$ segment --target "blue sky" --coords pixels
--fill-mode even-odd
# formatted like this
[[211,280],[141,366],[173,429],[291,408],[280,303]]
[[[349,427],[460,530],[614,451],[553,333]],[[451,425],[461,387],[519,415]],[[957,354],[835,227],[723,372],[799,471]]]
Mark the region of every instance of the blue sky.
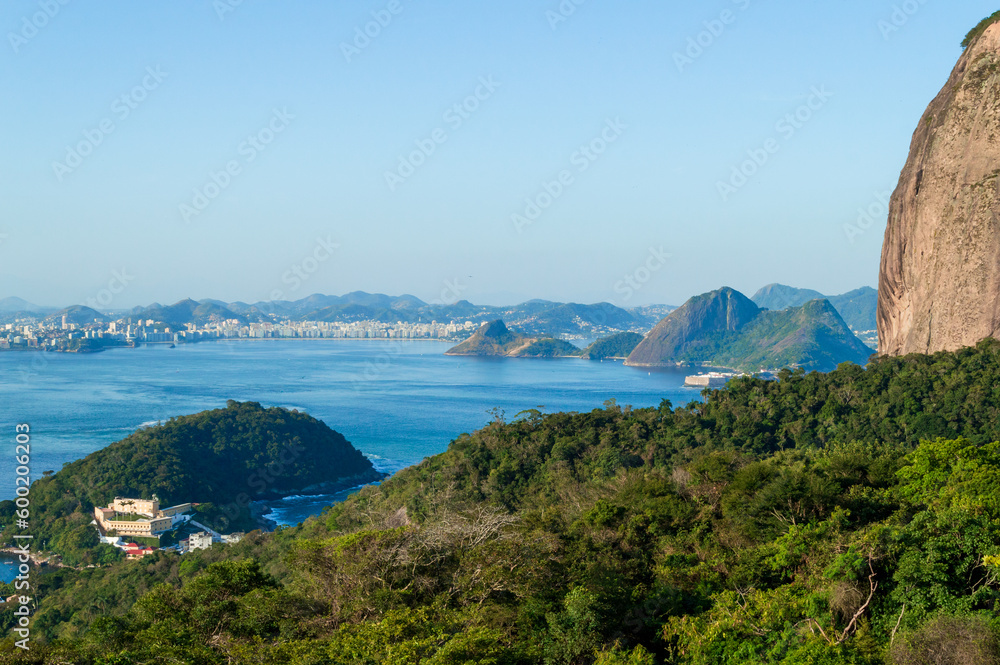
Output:
[[[680,303],[692,295],[727,285],[748,293],[777,281],[834,294],[876,282],[885,216],[879,199],[897,182],[916,123],[958,59],[962,36],[997,5],[989,2],[846,0],[834,3],[748,0],[698,2],[567,0],[470,3],[399,0],[335,2],[192,1],[86,4],[78,0],[10,1],[2,5],[0,182],[0,297],[16,295],[41,304],[64,305],[87,301],[114,282],[113,308],[192,297],[251,301],[360,290],[497,304],[533,298],[618,304]],[[857,225],[861,207],[875,212],[873,222]]]

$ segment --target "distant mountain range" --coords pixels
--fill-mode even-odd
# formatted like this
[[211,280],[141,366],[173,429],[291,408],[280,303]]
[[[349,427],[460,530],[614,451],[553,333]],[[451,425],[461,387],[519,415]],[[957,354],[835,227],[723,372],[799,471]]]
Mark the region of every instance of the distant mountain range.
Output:
[[244,323],[248,321],[247,317],[232,310],[225,304],[210,300],[196,301],[187,299],[169,306],[155,304],[145,308],[135,308],[132,313],[135,317],[153,321],[177,328],[182,328],[189,323],[202,326],[214,320],[223,320],[234,319]]
[[68,322],[79,324],[118,319],[149,320],[164,327],[183,328],[188,324],[202,325],[219,320],[236,320],[244,324],[289,319],[299,321],[342,322],[375,321],[383,323],[482,322],[503,319],[527,335],[548,336],[566,335],[593,337],[624,331],[645,332],[673,307],[663,305],[624,309],[608,303],[585,304],[532,300],[513,306],[491,306],[475,305],[466,300],[448,304],[427,303],[412,295],[390,296],[357,291],[341,296],[316,294],[294,301],[227,302],[211,299],[196,300],[186,299],[170,305],[155,303],[125,311],[102,313],[79,304],[62,310],[39,307],[18,298],[0,300],[0,317],[10,320],[23,315],[56,318],[68,314]]
[[[479,323],[501,320],[521,334],[533,337],[573,336],[599,338],[621,332],[646,333],[676,308],[665,305],[638,307],[626,309],[607,303],[586,304],[533,300],[511,306],[475,305],[465,299],[451,304],[427,303],[412,295],[391,296],[357,291],[340,296],[316,294],[294,301],[227,302],[213,299],[194,300],[186,299],[171,305],[156,303],[123,312],[99,312],[86,306],[76,305],[58,311],[12,297],[0,300],[0,318],[10,320],[23,316],[58,318],[65,314],[69,323],[81,324],[125,318],[148,320],[165,327],[181,329],[190,324],[201,326],[220,320],[235,320],[244,324],[289,319],[298,321],[353,322],[369,320],[384,323],[442,323],[471,321]],[[776,311],[799,307],[812,300],[825,298],[838,311],[844,322],[871,347],[878,341],[873,334],[863,335],[864,331],[874,331],[877,291],[867,287],[836,296],[826,297],[816,291],[772,284],[759,290],[751,299],[756,307]]]
[[627,364],[645,366],[668,365],[680,363],[703,363],[745,371],[791,367],[801,367],[807,370],[831,371],[842,361],[864,365],[873,351],[854,335],[837,310],[825,299],[813,299],[799,306],[785,307],[776,311],[762,308],[737,290],[725,288],[694,297],[655,326],[628,357]]
[[48,308],[39,306],[17,297],[7,297],[0,300],[0,312],[5,313],[23,312],[34,313],[41,313],[54,310],[54,308]]
[[851,329],[856,333],[876,330],[877,289],[864,287],[836,296],[828,296],[810,289],[802,289],[779,284],[770,284],[760,289],[750,298],[758,307],[778,311],[793,307],[799,307],[812,300],[826,299],[834,306]]

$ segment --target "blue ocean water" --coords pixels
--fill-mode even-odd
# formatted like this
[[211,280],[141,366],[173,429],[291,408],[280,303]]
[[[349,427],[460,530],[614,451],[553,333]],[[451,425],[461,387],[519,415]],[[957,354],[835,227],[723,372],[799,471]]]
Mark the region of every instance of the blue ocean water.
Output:
[[[684,369],[651,370],[626,367],[619,361],[445,357],[446,343],[432,341],[262,340],[116,349],[97,354],[69,354],[16,352],[0,353],[0,500],[14,497],[15,424],[28,423],[31,428],[31,473],[34,478],[127,436],[137,428],[176,416],[224,406],[228,398],[304,410],[344,435],[383,471],[391,473],[443,451],[456,436],[485,426],[494,407],[504,410],[508,419],[523,409],[538,408],[544,412],[593,410],[610,398],[636,407],[657,406],[664,397],[677,405],[700,399],[699,390],[683,387]],[[272,518],[283,524],[296,523],[344,495],[294,497],[272,503]]]

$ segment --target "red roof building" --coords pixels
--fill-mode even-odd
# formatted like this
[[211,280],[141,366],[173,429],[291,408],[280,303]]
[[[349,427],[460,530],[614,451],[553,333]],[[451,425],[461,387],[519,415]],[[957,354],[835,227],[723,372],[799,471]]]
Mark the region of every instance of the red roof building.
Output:
[[135,543],[126,543],[123,547],[126,553],[128,559],[134,559],[141,558],[156,551],[154,548],[139,545]]

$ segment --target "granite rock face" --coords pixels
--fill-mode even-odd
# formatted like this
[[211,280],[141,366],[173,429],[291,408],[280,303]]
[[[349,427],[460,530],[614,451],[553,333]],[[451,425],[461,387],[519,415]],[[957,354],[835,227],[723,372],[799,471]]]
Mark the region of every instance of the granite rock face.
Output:
[[967,47],[942,90],[929,106],[913,136],[909,156],[892,198],[881,258],[877,317],[880,354],[930,353],[973,345],[985,338],[1000,336],[1000,138],[1000,23],[994,23]]

